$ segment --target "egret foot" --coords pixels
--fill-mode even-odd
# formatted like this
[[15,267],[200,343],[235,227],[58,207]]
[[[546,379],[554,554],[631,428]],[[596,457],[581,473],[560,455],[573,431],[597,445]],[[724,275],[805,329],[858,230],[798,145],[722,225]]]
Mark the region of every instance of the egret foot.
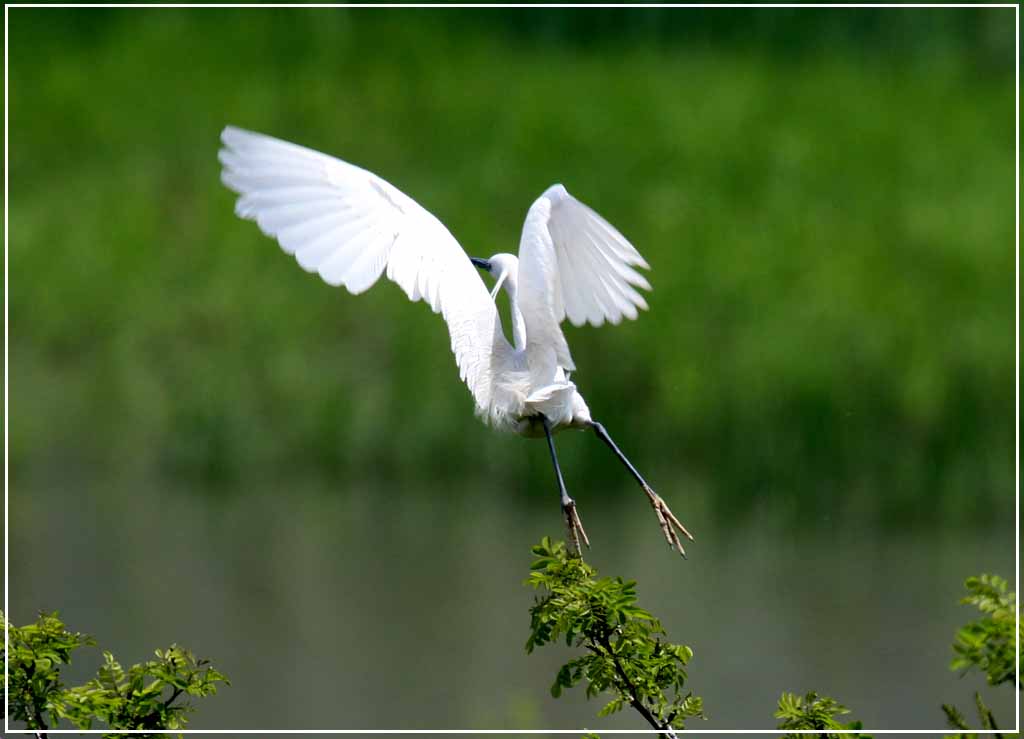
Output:
[[662,531],[670,548],[677,549],[682,556],[686,559],[686,553],[678,533],[685,535],[692,542],[694,538],[682,523],[677,519],[663,499],[648,486],[644,485],[644,489],[656,514]]
[[577,511],[575,503],[572,499],[568,499],[563,505],[563,511],[567,528],[570,546],[576,555],[582,556],[582,550],[580,544],[580,539],[589,549],[590,543]]

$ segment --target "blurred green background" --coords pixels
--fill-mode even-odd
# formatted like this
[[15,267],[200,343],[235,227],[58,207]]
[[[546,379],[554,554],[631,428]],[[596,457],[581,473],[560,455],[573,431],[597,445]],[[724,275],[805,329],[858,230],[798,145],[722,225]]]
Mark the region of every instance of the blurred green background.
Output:
[[[693,683],[716,727],[767,728],[780,690],[834,692],[873,728],[940,727],[939,701],[959,700],[975,685],[945,672],[961,579],[983,569],[1013,575],[1014,492],[1014,11],[1010,9],[618,9],[10,10],[9,409],[11,617],[20,622],[53,607],[128,661],[175,639],[214,659],[235,685],[202,709],[194,728],[633,727],[631,715],[599,723],[581,697],[552,702],[546,692],[559,656],[525,658],[528,547],[543,534],[562,535],[553,476],[545,447],[480,427],[453,363],[443,322],[386,282],[355,298],[304,273],[252,224],[233,217],[233,196],[219,184],[218,133],[228,123],[290,139],[375,170],[438,216],[472,255],[515,250],[525,209],[546,186],[560,181],[624,232],[652,264],[650,312],[621,327],[566,329],[579,371],[574,378],[590,407],[698,537],[687,564],[671,558],[639,490],[593,436],[562,433],[556,443],[603,572],[639,578],[642,602],[663,617],[671,636],[694,646]],[[453,584],[438,594],[430,583],[440,575]]]

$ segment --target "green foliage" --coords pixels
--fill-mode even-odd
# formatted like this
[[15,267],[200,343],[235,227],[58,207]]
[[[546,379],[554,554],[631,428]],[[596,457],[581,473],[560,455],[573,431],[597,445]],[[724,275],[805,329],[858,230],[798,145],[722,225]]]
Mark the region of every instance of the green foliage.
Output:
[[[985,703],[979,692],[974,693],[976,711],[983,730],[992,731],[997,731],[998,727],[993,713]],[[958,729],[964,732],[971,732],[970,728],[961,712],[954,706],[950,704],[943,704],[942,709],[946,717],[947,723],[951,728]],[[977,735],[973,733],[956,734],[956,739],[972,739]],[[996,734],[997,739],[1002,735]]]
[[969,671],[978,670],[984,673],[989,684],[996,685],[1014,681],[1015,672],[1020,662],[1020,653],[1015,657],[1015,642],[1017,605],[1015,593],[1008,591],[1008,583],[1003,579],[994,575],[984,574],[966,579],[965,586],[969,593],[960,602],[967,605],[974,605],[985,616],[967,624],[957,632],[953,646],[956,655],[950,665],[951,669]]
[[942,704],[942,709],[946,717],[947,723],[951,728],[969,731],[969,727],[963,715],[954,705],[948,704]]
[[[1013,684],[1019,657],[1014,660],[1014,640],[1017,608],[1015,592],[1009,591],[1007,582],[998,576],[983,574],[964,581],[969,594],[959,602],[977,607],[985,616],[962,627],[957,633],[953,648],[957,655],[950,665],[952,670],[978,670],[984,673],[990,685]],[[850,713],[848,709],[831,697],[821,696],[812,691],[801,697],[788,692],[781,695],[775,717],[781,720],[777,728],[788,730],[814,730],[823,732],[822,736],[836,737],[840,734],[867,737],[858,733],[862,726],[860,720],[842,724],[836,717]],[[994,716],[979,692],[974,693],[975,708],[983,730],[996,731],[998,727]],[[963,714],[953,704],[942,704],[949,727],[968,733],[970,728]],[[966,739],[976,734],[959,734],[958,739]]]
[[203,697],[215,694],[219,683],[229,684],[227,678],[204,659],[198,659],[190,652],[175,645],[155,651],[156,659],[133,665],[126,671],[110,652],[104,652],[104,661],[95,678],[80,686],[65,688],[60,679],[60,666],[70,664],[72,652],[80,647],[96,645],[91,637],[68,630],[55,612],[41,615],[34,624],[18,627],[5,622],[11,647],[9,696],[12,720],[25,722],[28,729],[44,730],[48,728],[46,718],[54,725],[62,718],[80,729],[89,730],[98,721],[113,729],[180,729],[187,723],[186,714],[195,711],[191,703],[178,701],[182,696]]
[[[953,649],[956,655],[950,664],[950,669],[977,670],[984,672],[989,685],[1013,684],[1018,660],[1014,660],[1014,635],[1016,627],[1017,597],[1009,588],[1007,581],[995,575],[982,574],[964,581],[969,595],[961,600],[962,604],[976,606],[985,616],[967,624],[956,633]],[[833,698],[811,692],[803,697],[784,692],[778,702],[775,718],[780,720],[778,729],[822,731],[822,736],[839,737],[835,732],[864,736],[856,733],[862,726],[859,721],[843,724],[836,717],[848,713],[849,709]],[[983,731],[998,731],[995,716],[977,691],[974,695],[975,708]],[[953,705],[943,702],[942,709],[949,727],[966,733],[972,731],[963,713]],[[976,734],[957,734],[957,739],[972,739]]]
[[595,570],[580,558],[569,553],[563,542],[552,542],[546,537],[531,549],[535,557],[527,584],[542,592],[531,609],[530,635],[526,644],[527,652],[564,638],[566,645],[584,649],[589,653],[570,660],[558,672],[551,688],[551,695],[558,698],[564,690],[585,681],[587,698],[610,693],[611,698],[598,714],[604,716],[630,706],[639,712],[652,727],[665,732],[684,727],[686,718],[703,717],[701,698],[684,691],[687,675],[686,667],[693,655],[690,647],[663,641],[666,633],[657,618],[637,605],[636,583],[620,578],[598,578]]
[[228,682],[225,676],[211,666],[207,660],[197,659],[188,651],[174,645],[167,649],[154,651],[157,659],[133,665],[126,671],[110,652],[104,652],[104,662],[95,678],[84,685],[66,691],[56,713],[80,728],[90,729],[94,720],[99,720],[112,727],[139,729],[182,729],[187,722],[185,714],[195,710],[190,703],[174,703],[180,696],[205,697],[216,693],[218,682]]
[[[967,579],[964,584],[969,594],[960,600],[960,604],[973,605],[985,616],[967,624],[958,631],[952,646],[956,655],[950,665],[950,670],[962,670],[965,674],[975,669],[985,674],[988,685],[1014,684],[1016,672],[1020,664],[1020,653],[1014,658],[1017,609],[1016,594],[1008,589],[1008,581],[996,575],[983,574]],[[994,716],[979,692],[975,692],[974,699],[977,716],[983,730],[996,731],[998,727]],[[949,727],[968,733],[970,728],[964,716],[953,704],[943,704],[942,708]],[[956,735],[961,739],[977,736],[971,733]]]
[[10,708],[10,719],[24,722],[28,729],[46,729],[45,717],[49,716],[55,721],[59,713],[65,691],[60,678],[60,667],[70,663],[72,653],[80,647],[95,645],[95,641],[87,635],[68,631],[55,612],[50,614],[40,614],[35,623],[20,627],[9,625],[1,612],[0,619],[9,633],[10,655],[8,683],[4,685]]
[[[774,717],[780,720],[777,728],[788,730],[813,730],[820,731],[822,737],[837,737],[841,736],[864,737],[868,739],[870,735],[858,733],[862,726],[860,721],[845,723],[838,721],[836,717],[850,713],[850,710],[831,697],[819,695],[812,691],[803,696],[784,692],[780,697]],[[799,737],[794,734],[788,737]]]

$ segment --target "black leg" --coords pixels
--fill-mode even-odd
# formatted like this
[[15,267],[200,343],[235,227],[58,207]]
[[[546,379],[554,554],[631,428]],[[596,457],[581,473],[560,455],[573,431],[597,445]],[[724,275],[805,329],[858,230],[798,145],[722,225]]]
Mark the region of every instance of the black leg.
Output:
[[622,463],[626,466],[629,471],[645,490],[651,490],[650,486],[625,455],[617,446],[601,423],[593,422],[592,427],[596,434],[605,444],[609,446]]
[[577,554],[581,554],[580,539],[589,547],[590,543],[576,510],[575,502],[568,494],[560,468],[555,449],[549,421],[545,416],[541,415],[541,419],[558,483],[563,513],[565,517],[571,545]]
[[655,511],[664,535],[670,546],[677,549],[685,557],[685,551],[676,529],[692,541],[693,537],[672,513],[665,502],[650,486],[612,439],[603,425],[597,422],[592,422],[591,427],[595,433],[615,454],[641,486],[647,495]]
[[545,433],[550,454],[556,474],[561,498],[562,507],[565,508],[573,502],[567,492],[555,449],[549,422],[546,417],[541,416],[542,423]]

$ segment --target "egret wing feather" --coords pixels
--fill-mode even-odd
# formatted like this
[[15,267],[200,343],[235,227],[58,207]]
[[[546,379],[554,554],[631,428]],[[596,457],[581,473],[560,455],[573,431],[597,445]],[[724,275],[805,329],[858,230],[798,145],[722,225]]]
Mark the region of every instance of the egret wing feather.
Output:
[[622,234],[593,210],[575,198],[561,185],[552,185],[533,203],[527,215],[520,243],[518,302],[526,324],[527,352],[534,383],[553,372],[556,366],[569,371],[575,368],[560,325],[566,318],[574,325],[592,324],[600,327],[606,320],[617,325],[623,318],[636,319],[639,310],[647,310],[647,303],[637,289],[650,290],[650,285],[637,268],[649,269],[647,262]]
[[[559,368],[570,371],[575,367],[565,338],[560,327],[559,313],[565,300],[576,300],[577,296],[564,289],[560,279],[559,256],[554,246],[551,233],[547,226],[550,216],[551,202],[542,196],[533,204],[528,212],[519,247],[517,305],[522,314],[526,329],[526,345],[525,350],[533,387],[541,387],[554,382]],[[568,290],[574,289],[575,285],[569,284]]]
[[565,312],[559,319],[568,318],[575,326],[587,323],[598,326],[606,320],[617,325],[623,317],[636,318],[637,309],[646,310],[646,302],[636,289],[651,290],[650,284],[637,269],[649,269],[649,265],[632,244],[613,226],[589,207],[575,198],[561,185],[553,185],[541,196],[551,202],[549,223],[553,244],[560,257],[564,253],[576,257],[577,269],[559,273],[562,284],[573,283],[576,289],[571,293],[582,298],[575,303],[566,300]]
[[513,350],[505,338],[495,304],[465,252],[443,224],[404,193],[371,172],[322,153],[257,133],[227,126],[221,136],[224,147],[219,153],[224,184],[240,196],[235,207],[238,216],[254,221],[307,271],[316,272],[330,285],[343,285],[355,295],[368,289],[384,274],[403,289],[411,300],[423,300],[446,320],[460,376],[472,392],[479,412],[495,425],[506,421],[518,411],[504,386],[515,362]]

